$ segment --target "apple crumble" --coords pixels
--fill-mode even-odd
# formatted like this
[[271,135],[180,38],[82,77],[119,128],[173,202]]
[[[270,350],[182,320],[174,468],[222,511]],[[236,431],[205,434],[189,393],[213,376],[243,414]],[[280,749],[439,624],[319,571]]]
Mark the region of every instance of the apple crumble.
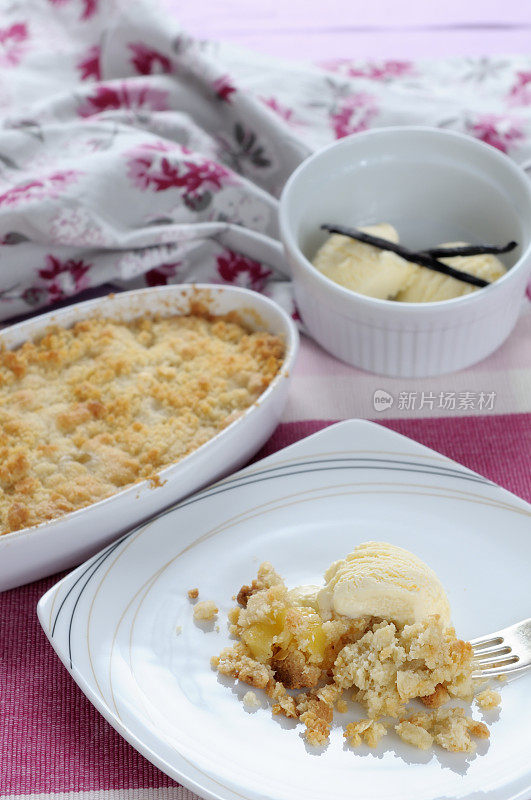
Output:
[[99,318],[82,319],[70,328],[51,326],[41,338],[27,342],[15,350],[0,350],[0,535],[50,520],[101,500],[145,478],[158,482],[157,472],[178,461],[210,439],[253,404],[278,373],[285,350],[280,338],[265,332],[251,332],[242,326],[234,314],[223,317],[192,316],[144,316],[129,322]]
[[[212,665],[220,674],[235,678],[265,692],[272,702],[273,713],[299,720],[305,727],[305,737],[312,746],[327,744],[335,711],[345,713],[348,699],[362,706],[365,717],[346,725],[344,736],[353,748],[363,743],[373,747],[392,729],[405,741],[424,750],[436,744],[449,751],[475,752],[475,740],[490,736],[486,725],[467,716],[464,709],[447,701],[472,701],[478,684],[473,679],[473,652],[470,644],[458,638],[452,626],[437,613],[431,613],[414,621],[381,618],[369,613],[354,618],[338,613],[322,595],[330,589],[331,579],[348,561],[349,556],[325,573],[328,583],[324,590],[317,587],[300,587],[290,590],[268,562],[261,564],[255,581],[242,587],[237,596],[238,606],[229,612],[230,633],[238,640],[211,660]],[[390,581],[381,585],[382,595],[401,582],[400,567],[385,565],[386,544],[368,543],[360,546],[357,557],[364,560],[364,579],[357,584],[358,593],[367,601],[367,546],[376,546]],[[407,568],[430,569],[406,551],[395,548]],[[485,692],[477,697],[483,707],[491,707],[498,699],[495,692]],[[436,585],[436,590],[444,615],[449,606]],[[408,704],[415,699],[423,704],[425,711],[414,711]],[[408,591],[418,591],[422,582],[416,575]],[[404,610],[403,600],[394,593],[395,608]]]

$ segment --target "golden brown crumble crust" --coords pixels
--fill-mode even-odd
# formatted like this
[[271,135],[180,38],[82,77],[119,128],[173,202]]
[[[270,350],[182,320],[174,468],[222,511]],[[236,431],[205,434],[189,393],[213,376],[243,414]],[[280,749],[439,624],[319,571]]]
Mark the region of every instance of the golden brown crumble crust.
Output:
[[420,698],[421,702],[430,709],[436,709],[443,705],[450,699],[450,695],[446,687],[441,684],[437,684],[434,690],[431,694],[421,697]]
[[[306,728],[305,735],[310,745],[321,746],[328,742],[335,706],[340,713],[347,710],[346,696],[362,705],[367,713],[366,718],[347,725],[344,735],[350,745],[356,747],[363,743],[375,748],[391,726],[403,740],[424,750],[436,744],[448,750],[470,753],[475,750],[475,740],[489,737],[486,725],[467,716],[461,707],[443,707],[451,698],[471,702],[476,689],[472,676],[472,649],[469,643],[457,639],[453,628],[444,628],[436,615],[421,623],[399,627],[391,622],[367,617],[354,620],[336,616],[324,621],[312,608],[292,605],[286,585],[270,564],[266,561],[259,569],[257,578],[249,585],[243,585],[237,596],[240,606],[229,611],[230,631],[238,640],[233,646],[225,648],[211,663],[221,673],[263,690],[271,699],[273,713],[300,720]],[[429,710],[406,715],[407,704],[414,699],[421,700]],[[497,692],[484,692],[477,697],[480,704],[495,703]],[[307,690],[295,696],[289,693],[294,690]]]
[[285,352],[281,339],[266,332],[249,332],[232,317],[210,317],[192,316],[145,316],[130,322],[98,318],[81,320],[70,328],[52,327],[39,339],[27,342],[15,350],[0,350],[0,535],[50,520],[112,495],[127,486],[148,478],[155,485],[158,471],[178,461],[206,442],[252,405],[277,374]]

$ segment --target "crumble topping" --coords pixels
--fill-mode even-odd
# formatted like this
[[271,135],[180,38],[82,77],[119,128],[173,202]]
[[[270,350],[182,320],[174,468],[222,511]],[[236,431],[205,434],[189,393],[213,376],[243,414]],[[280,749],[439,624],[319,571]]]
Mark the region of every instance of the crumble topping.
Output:
[[193,618],[197,621],[209,621],[214,619],[218,613],[218,608],[214,602],[206,600],[198,602],[194,607],[193,612]]
[[243,704],[249,709],[257,708],[260,707],[260,702],[256,694],[251,691],[245,693],[242,699]]
[[499,705],[501,701],[501,697],[499,693],[493,690],[487,689],[476,695],[476,700],[479,706],[483,709],[489,710],[493,709]]
[[381,622],[374,623],[359,641],[343,648],[334,665],[334,680],[343,689],[354,688],[356,700],[366,707],[371,718],[386,716],[396,717],[400,715],[406,703],[413,698],[423,698],[427,706],[436,708],[450,696],[470,700],[473,695],[471,672],[472,647],[467,643],[457,639],[453,628],[443,629],[437,617],[430,617],[427,622],[418,623],[398,629],[393,623]]
[[363,720],[348,724],[345,729],[344,736],[352,747],[357,747],[363,742],[370,747],[376,747],[387,732],[386,726],[372,719],[361,719]]
[[396,732],[404,740],[422,749],[428,749],[435,742],[445,749],[451,751],[473,753],[477,747],[473,738],[484,739],[489,737],[489,732],[486,725],[467,716],[463,708],[457,707],[445,709],[439,709],[431,713],[415,713],[404,719],[395,727]]
[[192,588],[188,590],[187,594],[189,599],[192,600],[197,599],[199,595],[199,591],[198,588]]
[[411,721],[405,720],[395,726],[395,730],[403,741],[416,747],[422,750],[428,750],[434,745],[434,737],[422,726],[414,724]]
[[[489,737],[488,726],[467,715],[462,707],[444,707],[449,700],[472,701],[477,686],[472,677],[472,646],[457,637],[453,628],[445,625],[437,614],[418,623],[402,625],[373,617],[347,618],[333,613],[324,620],[312,605],[297,605],[298,592],[289,590],[270,564],[266,562],[259,567],[257,578],[237,593],[239,605],[229,612],[229,631],[238,640],[211,660],[212,666],[221,674],[235,678],[265,693],[272,700],[272,713],[299,720],[305,727],[305,736],[310,745],[321,746],[328,742],[335,709],[343,714],[348,708],[347,698],[360,704],[367,716],[346,726],[344,735],[350,746],[356,747],[363,743],[375,748],[391,728],[405,741],[421,749],[428,749],[435,744],[447,750],[471,753],[475,750],[475,740]],[[498,693],[487,690],[476,697],[483,708],[500,701]],[[421,700],[427,711],[408,714],[408,703],[413,699]]]
[[0,349],[0,535],[44,522],[92,504],[146,478],[157,484],[157,472],[176,462],[204,444],[252,405],[275,377],[283,360],[284,347],[280,338],[265,332],[248,332],[232,314],[224,317],[186,316],[144,316],[130,322],[99,318],[82,319],[70,328],[51,326],[42,337],[10,351]]

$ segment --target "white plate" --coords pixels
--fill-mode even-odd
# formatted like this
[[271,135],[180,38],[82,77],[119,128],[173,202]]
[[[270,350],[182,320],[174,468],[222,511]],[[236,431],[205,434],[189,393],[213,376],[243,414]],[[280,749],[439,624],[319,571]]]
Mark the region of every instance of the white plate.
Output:
[[284,338],[286,345],[286,355],[279,373],[260,397],[242,416],[206,443],[179,462],[160,471],[161,484],[157,486],[148,481],[140,482],[101,501],[52,521],[30,528],[0,536],[0,591],[28,582],[79,563],[132,527],[205,485],[245,463],[269,437],[278,423],[286,400],[290,378],[298,347],[298,335],[292,320],[280,307],[262,295],[237,287],[225,287],[202,284],[189,284],[138,290],[96,299],[43,315],[3,330],[0,334],[0,343],[8,349],[18,346],[28,339],[38,336],[52,323],[68,326],[81,319],[98,315],[129,320],[150,312],[164,314],[190,313],[191,302],[199,300],[214,314],[224,314],[235,310],[251,328],[263,328]]
[[[531,716],[531,674],[504,686],[501,712],[491,728],[491,743],[481,743],[475,759],[439,750],[425,753],[404,744],[393,733],[374,752],[365,747],[352,751],[344,745],[341,723],[334,727],[328,748],[308,747],[293,722],[273,717],[265,701],[255,713],[247,711],[239,700],[248,688],[218,676],[209,666],[209,658],[227,644],[226,615],[238,586],[252,578],[261,560],[270,559],[290,585],[319,581],[326,565],[366,539],[382,539],[406,547],[434,566],[448,591],[458,632],[465,637],[487,633],[529,615],[530,507],[520,499],[433,451],[376,425],[361,421],[350,421],[330,427],[201,492],[121,540],[59,582],[39,601],[38,617],[55,650],[82,690],[116,730],[159,768],[202,796],[219,800],[310,800],[478,798],[501,800],[525,796],[531,788],[529,757],[529,720]],[[195,625],[186,591],[198,585],[201,598],[214,600],[220,606],[220,627]]]

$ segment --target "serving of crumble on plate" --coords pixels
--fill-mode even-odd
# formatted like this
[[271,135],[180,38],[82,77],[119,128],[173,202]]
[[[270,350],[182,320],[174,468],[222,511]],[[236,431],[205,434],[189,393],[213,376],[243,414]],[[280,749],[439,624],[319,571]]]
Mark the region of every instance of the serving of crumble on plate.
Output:
[[[167,774],[199,795],[217,800],[310,799],[433,800],[446,796],[459,800],[515,800],[531,793],[531,772],[528,756],[528,721],[531,715],[530,676],[480,687],[477,702],[467,703],[468,640],[528,616],[528,566],[531,556],[529,505],[462,466],[381,426],[355,420],[334,425],[202,490],[100,554],[63,579],[39,601],[39,619],[56,652],[88,698],[123,737]],[[304,585],[331,586],[345,613],[352,599],[341,582],[347,554],[363,541],[403,548],[433,569],[447,596],[456,635],[435,621],[407,620],[417,607],[402,604],[399,622],[367,620],[338,624],[335,611],[327,620],[310,605],[311,591],[291,591]],[[241,643],[246,630],[252,685],[213,669],[210,660]],[[273,591],[279,614],[270,627],[252,628],[251,612],[261,613],[261,591]],[[428,577],[422,601],[446,619],[447,608]],[[194,621],[196,602],[212,602],[218,610],[217,623]],[[365,688],[351,667],[372,661]],[[496,581],[496,603],[486,602],[485,575]],[[290,708],[296,702],[296,717],[272,712],[273,704]],[[324,579],[323,570],[334,561],[341,565]],[[336,685],[342,690],[333,710],[329,708]],[[199,587],[199,601],[190,602],[189,588]],[[326,686],[324,709],[314,693]],[[273,636],[284,648],[269,652]],[[504,564],[494,576],[492,564]]]
[[[343,735],[354,748],[364,743],[374,748],[392,728],[405,741],[423,750],[436,744],[448,751],[474,753],[477,740],[490,737],[486,723],[467,715],[463,706],[447,704],[454,698],[470,702],[486,682],[473,680],[473,652],[470,644],[458,639],[446,616],[447,600],[434,572],[405,550],[374,541],[357,546],[351,555],[330,568],[340,573],[341,589],[349,589],[357,607],[361,596],[365,614],[344,615],[331,606],[328,587],[296,587],[290,591],[268,561],[263,563],[251,585],[244,585],[237,595],[239,606],[229,610],[230,632],[238,641],[210,660],[217,672],[263,690],[271,700],[273,713],[301,721],[305,727],[304,736],[310,745],[321,746],[328,742],[338,702],[345,713],[345,697],[349,696],[363,708],[366,718],[347,724]],[[436,590],[438,603],[441,613],[429,613],[434,609],[404,608],[404,596],[422,594],[421,579],[425,578],[426,590]],[[499,704],[499,694],[485,689],[477,698],[482,708],[493,708]],[[417,698],[429,711],[407,709],[409,701]],[[388,606],[385,619],[380,616],[382,605]]]

